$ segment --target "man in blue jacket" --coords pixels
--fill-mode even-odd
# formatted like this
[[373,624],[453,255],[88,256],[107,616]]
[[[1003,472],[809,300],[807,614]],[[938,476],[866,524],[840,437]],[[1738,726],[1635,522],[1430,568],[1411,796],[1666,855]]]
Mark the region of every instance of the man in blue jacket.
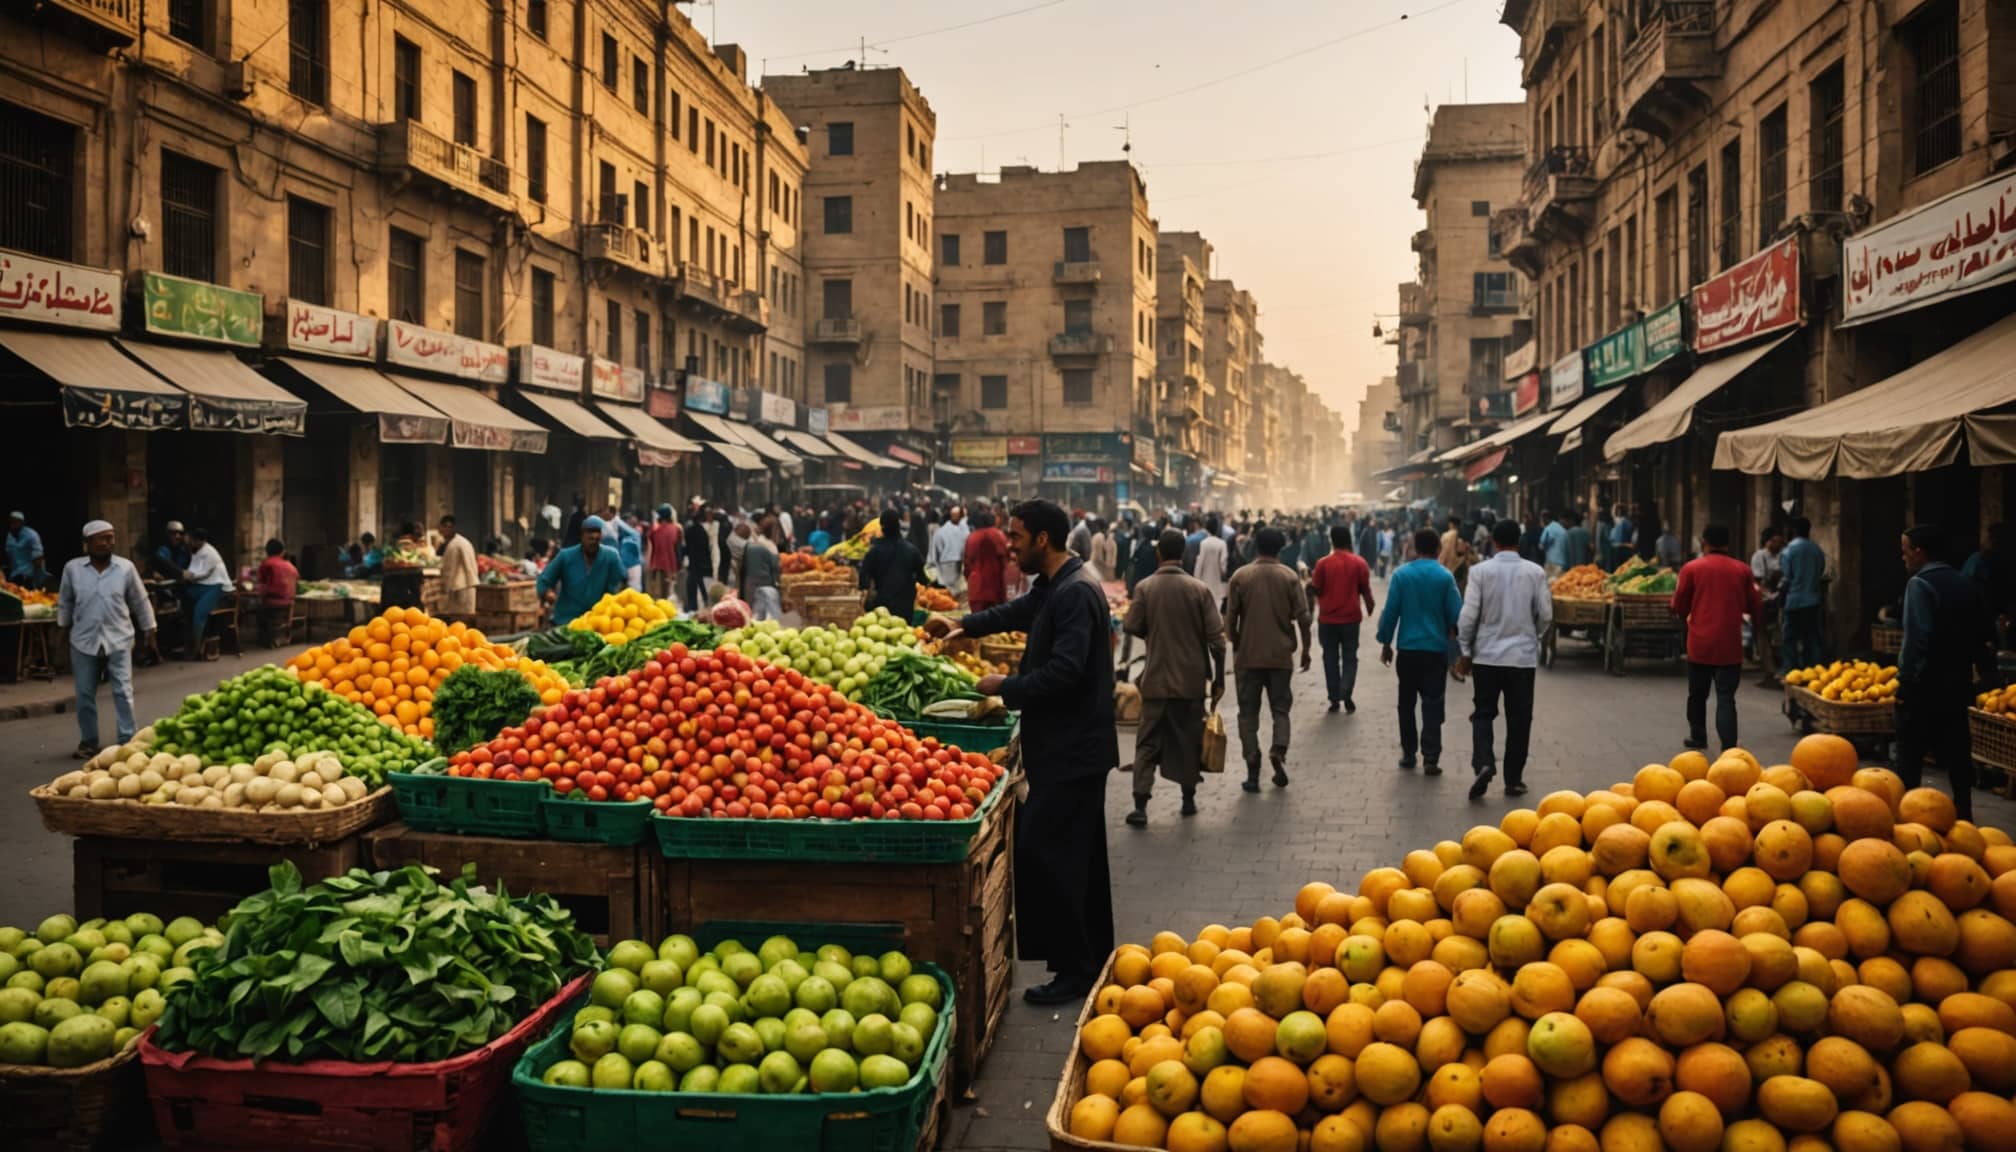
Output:
[[1826,564],[1824,551],[1810,538],[1811,524],[1806,517],[1793,517],[1790,522],[1790,538],[1779,557],[1783,591],[1781,667],[1787,671],[1807,668],[1824,662],[1822,583]]
[[543,569],[536,583],[537,592],[551,608],[551,627],[564,627],[591,608],[606,594],[618,592],[628,587],[617,551],[603,543],[604,521],[598,516],[587,516],[581,525],[578,543],[565,548]]
[[[1449,668],[1450,640],[1455,634],[1463,603],[1452,574],[1438,562],[1442,541],[1432,529],[1423,528],[1413,536],[1414,558],[1393,572],[1377,631],[1382,664],[1396,666],[1396,639],[1402,771],[1415,768],[1417,746],[1426,776],[1440,776],[1441,729]],[[1414,709],[1417,696],[1420,702],[1420,724],[1418,734]]]

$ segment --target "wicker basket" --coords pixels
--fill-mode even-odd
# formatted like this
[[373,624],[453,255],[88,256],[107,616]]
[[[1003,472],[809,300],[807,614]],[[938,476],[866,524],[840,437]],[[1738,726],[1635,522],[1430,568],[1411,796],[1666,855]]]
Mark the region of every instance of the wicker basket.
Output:
[[985,637],[980,640],[979,651],[981,658],[997,665],[1004,664],[1012,668],[1019,667],[1025,648],[1024,642],[992,637]]
[[[1094,1013],[1095,996],[1086,996],[1074,1029],[1057,1090],[1045,1119],[1052,1152],[1125,1152],[1136,1146],[1075,1136],[1070,1130],[1071,1113],[1084,1094],[1086,1075],[1092,1062],[1082,1054],[1079,1037]],[[1112,982],[1113,956],[1107,962],[1093,984],[1094,989],[1100,989]]]
[[809,595],[805,598],[801,614],[807,626],[847,628],[861,615],[863,602],[862,595],[858,591],[843,595]]
[[1553,622],[1556,627],[1602,627],[1606,622],[1610,603],[1606,600],[1554,597],[1553,602]]
[[390,786],[382,786],[360,800],[338,808],[261,813],[235,809],[205,809],[169,804],[153,805],[134,800],[80,800],[58,794],[50,783],[30,790],[48,831],[69,835],[196,842],[247,843],[280,846],[313,846],[338,842],[358,832],[390,821],[397,811]]
[[1628,630],[1648,630],[1677,631],[1683,627],[1683,621],[1671,612],[1671,595],[1630,595],[1619,593],[1615,599],[1622,627]]
[[99,1061],[74,1069],[0,1064],[0,1115],[4,1115],[11,1147],[81,1149],[124,1147],[146,1142],[151,1133],[137,1043]]
[[1787,685],[1785,689],[1788,701],[1793,709],[1808,716],[1817,730],[1840,735],[1884,735],[1895,732],[1895,703],[1847,703],[1829,700],[1800,686]]
[[2016,775],[2016,719],[1976,708],[1969,708],[1969,716],[1972,756],[1975,761],[1998,769],[2007,774]]
[[1872,625],[1870,645],[1873,652],[1879,655],[1894,657],[1901,651],[1903,632],[1901,626],[1877,623]]

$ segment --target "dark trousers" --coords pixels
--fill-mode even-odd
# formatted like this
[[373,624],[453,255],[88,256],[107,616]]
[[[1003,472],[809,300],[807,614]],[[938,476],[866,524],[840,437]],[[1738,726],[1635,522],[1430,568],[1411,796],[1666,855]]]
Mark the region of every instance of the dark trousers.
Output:
[[[1403,759],[1412,762],[1418,750],[1428,764],[1438,763],[1442,749],[1441,732],[1444,716],[1448,669],[1447,654],[1439,651],[1399,650],[1395,658],[1399,692],[1399,720]],[[1419,728],[1417,733],[1415,706],[1417,696],[1420,704]]]
[[1015,864],[1015,897],[1020,959],[1042,961],[1060,979],[1089,987],[1115,946],[1107,850],[1105,808],[1106,774],[1078,778],[1030,784],[1027,798],[1017,821]]
[[1900,702],[1897,709],[1896,769],[1909,789],[1922,785],[1924,759],[1928,752],[1946,772],[1959,819],[1971,820],[1971,794],[1973,766],[1966,694],[1954,701],[1930,700]]
[[1473,665],[1473,768],[1480,773],[1487,768],[1494,768],[1494,725],[1502,694],[1506,721],[1506,744],[1503,765],[1505,784],[1523,783],[1523,772],[1528,756],[1535,687],[1535,669],[1530,667]]
[[1329,703],[1336,704],[1353,698],[1358,669],[1358,654],[1361,623],[1318,623],[1318,632]]
[[1698,743],[1706,744],[1706,706],[1711,683],[1716,697],[1716,732],[1722,750],[1737,746],[1738,736],[1736,693],[1740,683],[1741,665],[1707,665],[1690,661],[1688,665],[1688,689],[1686,716],[1691,739]]
[[1264,692],[1271,717],[1270,756],[1284,760],[1290,737],[1290,710],[1292,706],[1292,671],[1288,669],[1244,669],[1234,671],[1237,705],[1237,722],[1243,755],[1251,775],[1257,773],[1261,758],[1259,731],[1261,701]]
[[1819,604],[1806,607],[1785,609],[1782,614],[1781,664],[1783,671],[1799,670],[1821,663],[1824,659],[1822,641],[1822,608]]
[[699,565],[690,564],[685,568],[686,607],[689,612],[696,612],[706,604],[706,590],[707,574]]

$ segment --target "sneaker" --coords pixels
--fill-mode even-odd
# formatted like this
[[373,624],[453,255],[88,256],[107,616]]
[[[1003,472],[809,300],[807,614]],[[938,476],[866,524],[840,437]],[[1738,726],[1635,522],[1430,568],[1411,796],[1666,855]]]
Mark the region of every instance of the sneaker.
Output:
[[1486,766],[1477,771],[1476,778],[1469,791],[1469,798],[1474,801],[1484,798],[1490,784],[1496,775],[1496,768],[1492,766]]
[[1130,827],[1145,827],[1149,821],[1144,808],[1137,807],[1126,815],[1124,822]]
[[1529,787],[1522,782],[1508,782],[1505,787],[1504,791],[1507,796],[1519,796],[1527,794],[1530,790]]
[[87,760],[99,753],[101,747],[93,742],[80,742],[73,751],[73,758],[81,760]]

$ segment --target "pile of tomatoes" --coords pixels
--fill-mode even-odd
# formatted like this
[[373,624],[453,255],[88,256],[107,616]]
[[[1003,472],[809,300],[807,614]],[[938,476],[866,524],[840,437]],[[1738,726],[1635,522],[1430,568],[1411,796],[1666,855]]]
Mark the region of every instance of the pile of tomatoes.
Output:
[[1001,768],[986,757],[923,738],[833,694],[799,672],[756,661],[732,649],[692,652],[677,643],[635,672],[572,691],[490,741],[452,757],[448,771],[457,776],[549,782],[562,796],[579,791],[592,801],[648,799],[667,816],[713,817],[946,820],[970,817],[1001,776]]

